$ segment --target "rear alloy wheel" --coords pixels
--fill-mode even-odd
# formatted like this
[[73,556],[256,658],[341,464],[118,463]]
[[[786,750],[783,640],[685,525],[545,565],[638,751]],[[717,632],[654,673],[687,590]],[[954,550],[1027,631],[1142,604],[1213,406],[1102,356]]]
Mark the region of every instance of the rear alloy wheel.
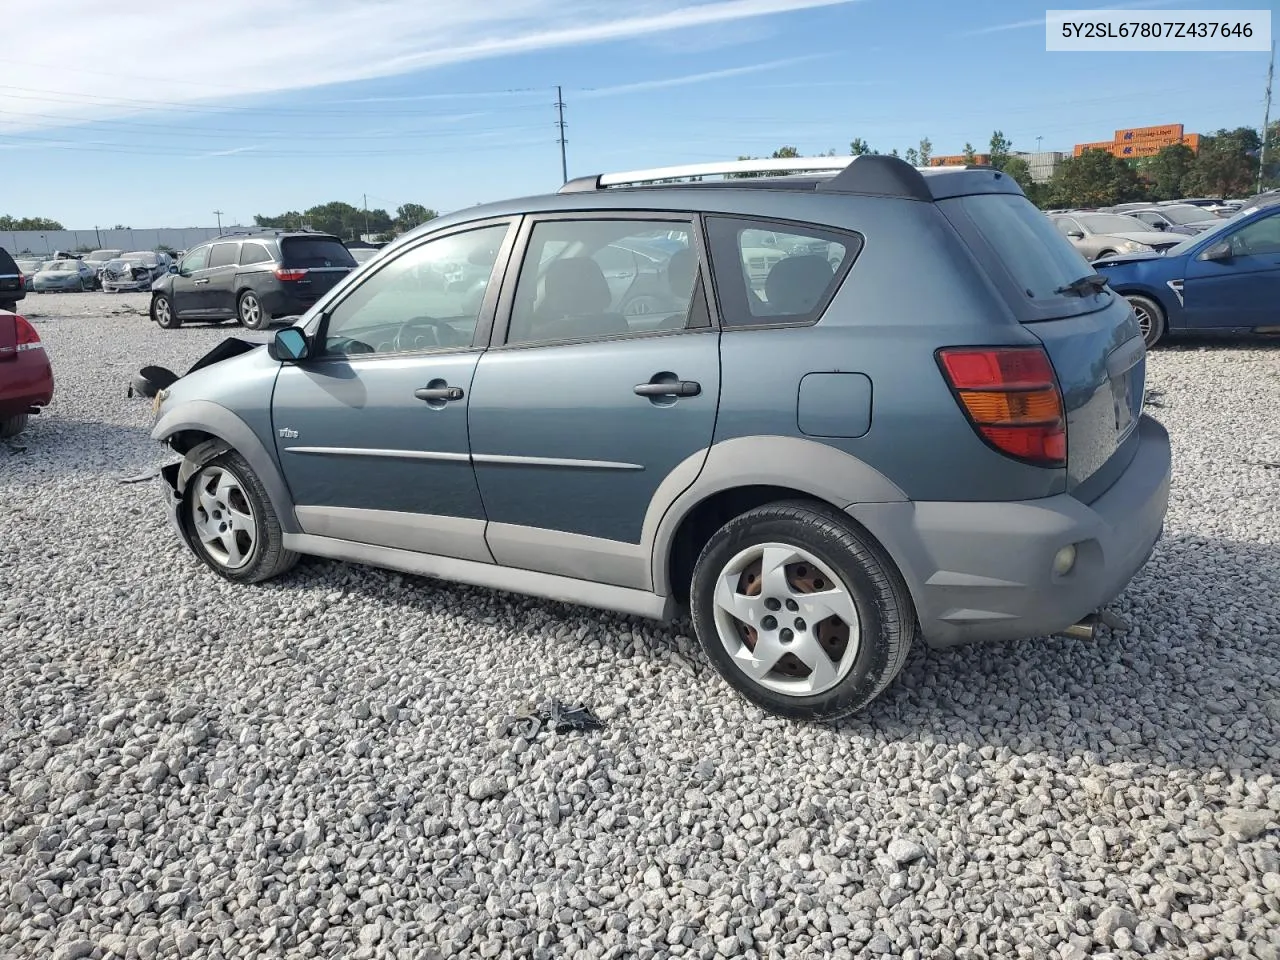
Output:
[[794,719],[833,720],[855,713],[875,699],[899,673],[915,631],[915,615],[904,584],[885,554],[838,511],[819,503],[787,502],[760,507],[732,520],[713,535],[696,563],[691,590],[692,620],[701,643],[722,676],[742,695],[771,712]]
[[19,435],[26,427],[29,420],[29,414],[24,413],[15,415],[5,419],[0,419],[0,439],[7,439]]
[[240,323],[247,329],[260,330],[265,326],[268,318],[262,306],[261,302],[253,291],[245,291],[239,297],[237,310]]
[[1157,302],[1147,297],[1136,295],[1131,295],[1127,298],[1134,312],[1145,343],[1148,349],[1154,347],[1163,337],[1166,331],[1166,320],[1163,309]]
[[171,302],[167,296],[162,294],[153,295],[150,312],[151,318],[163,329],[175,329],[181,326],[182,322],[175,313]]
[[253,583],[271,578],[291,568],[297,562],[297,555],[282,546],[283,533],[273,508],[259,479],[247,462],[236,452],[228,451],[204,466],[191,480],[186,496],[186,510],[192,544],[200,558],[219,575],[236,582]]

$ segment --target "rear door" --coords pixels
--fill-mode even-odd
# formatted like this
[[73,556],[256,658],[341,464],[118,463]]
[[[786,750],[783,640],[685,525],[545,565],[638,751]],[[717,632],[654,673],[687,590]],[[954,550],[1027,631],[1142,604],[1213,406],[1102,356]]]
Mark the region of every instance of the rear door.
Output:
[[[1188,260],[1183,289],[1185,324],[1192,329],[1223,327],[1251,327],[1280,325],[1280,208],[1273,209],[1227,233],[1219,233]],[[1229,244],[1230,255],[1223,259],[1205,259],[1205,252],[1223,243]]]
[[1068,450],[1067,489],[1087,501],[1108,487],[1133,457],[1136,448],[1131,442],[1141,413],[1145,380],[1145,350],[1136,318],[1125,299],[1106,288],[1098,292],[1072,293],[1062,289],[1072,282],[1096,272],[1043,214],[1022,195],[994,194],[940,200],[939,205],[979,259],[1019,320],[1043,343],[1056,372],[1065,407]]
[[281,266],[287,275],[297,274],[296,278],[284,282],[304,306],[309,306],[358,266],[355,259],[339,239],[326,236],[287,236],[281,239]]
[[179,265],[178,273],[174,275],[171,290],[172,307],[176,316],[187,318],[205,316],[205,306],[201,299],[203,289],[208,282],[206,269],[210,251],[210,245],[206,244],[194,248],[185,255]]
[[[531,217],[521,232],[522,266],[507,271],[493,347],[478,361],[469,414],[473,464],[488,518],[487,541],[497,563],[640,589],[650,585],[649,557],[640,549],[645,515],[659,486],[677,466],[693,458],[690,482],[700,468],[713,437],[720,386],[719,336],[710,315],[699,263],[705,261],[693,218],[681,214],[609,214]],[[670,235],[680,238],[662,272],[670,299],[664,313],[626,316],[627,293],[612,285],[596,255],[605,248]]]
[[236,241],[223,241],[212,245],[205,277],[207,281],[199,289],[198,297],[206,316],[226,318],[236,316],[235,283],[240,243]]

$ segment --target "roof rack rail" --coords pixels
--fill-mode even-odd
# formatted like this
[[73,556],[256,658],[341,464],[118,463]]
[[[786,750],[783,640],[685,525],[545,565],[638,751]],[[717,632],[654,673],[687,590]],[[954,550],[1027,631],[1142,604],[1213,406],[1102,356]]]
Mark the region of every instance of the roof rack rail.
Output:
[[647,185],[711,176],[727,176],[746,173],[770,173],[799,174],[835,171],[836,176],[818,185],[817,189],[828,192],[888,195],[928,201],[932,196],[920,170],[895,157],[879,155],[829,156],[798,158],[767,158],[672,166],[615,173],[594,174],[567,181],[558,192],[564,194],[594,191],[610,187]]

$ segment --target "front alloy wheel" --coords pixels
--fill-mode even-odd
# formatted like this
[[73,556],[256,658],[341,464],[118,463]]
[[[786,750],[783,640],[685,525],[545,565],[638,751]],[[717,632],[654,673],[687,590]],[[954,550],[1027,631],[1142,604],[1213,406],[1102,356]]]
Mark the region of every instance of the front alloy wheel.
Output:
[[262,482],[247,461],[235,451],[227,451],[205,465],[193,476],[185,493],[185,520],[189,542],[199,557],[219,575],[236,582],[253,583],[268,579],[286,571],[296,563],[298,555],[283,547],[283,530]]

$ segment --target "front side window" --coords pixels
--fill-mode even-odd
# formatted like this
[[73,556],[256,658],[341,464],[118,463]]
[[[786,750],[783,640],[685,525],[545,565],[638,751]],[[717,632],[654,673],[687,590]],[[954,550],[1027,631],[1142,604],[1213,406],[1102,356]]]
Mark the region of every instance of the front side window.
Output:
[[183,259],[181,263],[181,272],[185,273],[189,273],[206,268],[210,248],[207,246],[201,246],[189,252]]
[[507,344],[526,344],[595,339],[678,330],[705,324],[705,300],[694,292],[699,272],[691,224],[634,219],[545,221],[534,225],[518,279]]
[[1255,221],[1237,230],[1228,237],[1233,256],[1247,256],[1272,255],[1280,253],[1280,210],[1278,212]]
[[509,226],[501,223],[428,241],[392,258],[329,311],[325,332],[325,354],[336,356],[395,353],[470,346],[498,255]]
[[861,238],[854,234],[837,233],[817,228],[768,225],[745,219],[712,217],[707,222],[714,271],[725,327],[815,322],[827,306],[861,245]]

